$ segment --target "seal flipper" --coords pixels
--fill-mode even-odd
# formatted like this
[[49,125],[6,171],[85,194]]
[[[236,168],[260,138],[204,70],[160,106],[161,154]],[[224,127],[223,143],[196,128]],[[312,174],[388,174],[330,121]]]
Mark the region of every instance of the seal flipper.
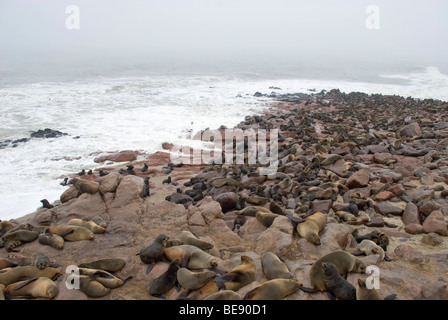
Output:
[[392,294],[387,296],[383,299],[386,300],[396,300],[397,296],[397,294]]
[[74,232],[75,231],[72,227],[71,229],[69,229],[58,234],[60,236],[63,238],[68,235]]
[[337,300],[336,297],[332,292],[328,291],[327,292],[327,296],[328,296],[330,300]]
[[360,251],[355,252],[351,253],[352,255],[357,256],[361,256],[365,255],[365,253]]
[[191,255],[185,255],[180,267],[183,268],[187,268],[189,262],[191,257]]
[[286,217],[292,221],[292,222],[296,224],[301,223],[306,221],[306,217],[305,219],[292,216],[291,214],[286,214]]
[[390,258],[385,252],[384,259],[385,261],[390,262],[395,260],[391,258]]
[[18,290],[24,287],[38,279],[39,278],[34,278],[27,280],[20,284],[14,287],[13,290],[14,291]]
[[226,272],[226,271],[215,268],[209,268],[206,270],[212,271],[220,275],[224,275]]
[[150,273],[153,268],[155,264],[154,262],[149,264],[148,265],[146,271],[146,275],[148,275]]
[[226,289],[225,284],[227,282],[237,282],[241,278],[241,274],[237,273],[227,273],[223,275],[214,279],[215,282],[219,290],[224,289]]
[[315,293],[319,292],[319,290],[314,288],[309,288],[301,286],[299,289],[307,293]]

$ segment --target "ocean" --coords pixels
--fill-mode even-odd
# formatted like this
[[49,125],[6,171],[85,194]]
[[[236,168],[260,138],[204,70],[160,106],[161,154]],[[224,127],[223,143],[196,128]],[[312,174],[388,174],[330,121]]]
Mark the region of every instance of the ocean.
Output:
[[328,77],[323,73],[313,77],[308,73],[268,74],[248,72],[137,72],[132,76],[128,73],[79,75],[70,79],[40,76],[26,77],[26,67],[20,75],[13,77],[11,70],[0,72],[0,141],[28,138],[32,131],[49,128],[69,134],[58,138],[46,139],[33,138],[27,142],[0,149],[0,168],[1,172],[0,195],[0,220],[10,220],[33,212],[41,205],[40,200],[46,198],[51,202],[55,201],[66,188],[60,185],[62,176],[78,172],[82,169],[94,169],[105,165],[96,163],[92,160],[103,152],[125,150],[139,150],[150,153],[162,150],[162,142],[186,144],[188,133],[207,128],[214,129],[222,125],[232,127],[242,121],[246,115],[257,114],[272,105],[272,99],[265,97],[254,97],[255,92],[269,94],[273,91],[280,93],[309,92],[314,89],[318,91],[337,88],[344,92],[356,91],[370,93],[394,94],[414,98],[432,98],[448,101],[448,76],[440,72],[437,67],[421,67],[405,71],[379,73],[374,77]]

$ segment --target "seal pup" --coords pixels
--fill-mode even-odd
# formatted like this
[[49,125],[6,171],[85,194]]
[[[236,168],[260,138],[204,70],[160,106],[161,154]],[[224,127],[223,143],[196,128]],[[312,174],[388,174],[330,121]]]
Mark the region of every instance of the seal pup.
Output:
[[146,172],[148,170],[148,166],[145,162],[144,165],[141,169],[141,172]]
[[242,300],[279,300],[283,299],[287,296],[297,291],[303,284],[294,279],[272,279],[274,280],[269,280],[249,291]]
[[81,176],[85,175],[85,169],[82,169],[82,171],[78,172],[77,175]]
[[142,248],[140,252],[136,255],[139,255],[142,262],[149,265],[146,270],[146,274],[149,274],[153,267],[154,267],[155,263],[162,260],[166,243],[169,237],[163,234],[159,234],[152,244],[145,248]]
[[322,267],[324,271],[325,277],[325,283],[327,288],[327,292],[331,301],[336,299],[341,300],[356,300],[356,288],[352,285],[339,274],[337,269],[333,263],[329,262],[322,262]]
[[38,252],[34,254],[32,258],[32,265],[33,265],[39,269],[41,270],[51,265],[50,259],[45,254],[41,252]]
[[92,220],[80,219],[72,219],[68,221],[68,225],[80,226],[85,228],[91,231],[92,233],[97,234],[101,234],[106,232],[106,229],[100,226],[93,221]]
[[61,250],[64,248],[65,240],[60,236],[56,234],[48,233],[44,233],[46,234],[40,234],[38,237],[38,241],[39,243],[44,245],[48,245],[56,249]]
[[59,184],[62,186],[66,186],[68,181],[68,177],[65,177],[61,183]]
[[42,203],[42,208],[50,209],[55,207],[54,206],[50,204],[48,200],[47,199],[43,199],[39,201]]
[[55,234],[59,235],[65,239],[63,240],[69,241],[94,240],[94,234],[88,229],[80,226],[65,224],[61,224],[63,225],[50,226],[48,229],[49,232]]
[[94,298],[103,297],[110,293],[111,289],[104,286],[99,282],[86,275],[78,275],[79,278],[80,290],[88,296]]
[[215,257],[205,252],[199,248],[195,246],[183,244],[183,245],[170,247],[165,249],[162,254],[167,258],[168,261],[180,260],[181,267],[186,268],[193,270],[200,269],[210,269],[214,271],[218,264],[218,263]]
[[359,252],[351,253],[354,255],[358,255],[365,254],[366,256],[375,254],[379,254],[379,258],[378,262],[383,260],[384,258],[385,260],[385,253],[383,249],[381,247],[371,240],[364,239],[361,242],[358,246],[358,248]]
[[50,279],[46,277],[38,277],[31,279],[25,280],[13,283],[7,286],[4,290],[7,297],[13,297],[36,298],[42,298],[53,299],[59,292],[58,286],[55,282]]
[[339,274],[346,278],[348,273],[351,272],[364,273],[366,269],[365,263],[346,251],[339,250],[330,253],[323,256],[313,263],[309,275],[311,284],[314,289],[311,289],[302,287],[301,290],[312,293],[313,292],[321,291],[322,292],[327,290],[325,279],[325,274],[324,270],[322,266],[322,262],[329,262],[335,265]]
[[187,296],[193,290],[199,289],[205,285],[217,275],[215,272],[207,270],[205,271],[195,272],[191,271],[186,268],[180,268],[177,272],[177,280],[178,284],[187,290],[178,298],[183,298]]
[[99,176],[102,177],[107,175],[108,174],[110,173],[107,171],[103,171],[101,168],[99,171]]
[[286,265],[281,261],[277,255],[271,252],[264,252],[262,259],[262,265],[263,271],[265,275],[268,280],[279,279],[293,279],[294,277],[292,273],[288,269]]
[[177,281],[177,273],[180,267],[179,264],[179,260],[173,260],[170,264],[166,272],[165,272],[157,278],[152,281],[149,286],[149,294],[156,297],[163,298],[161,295],[167,292],[174,287]]
[[163,180],[162,184],[170,184],[171,182],[171,178],[170,175],[167,179]]
[[257,272],[257,268],[255,262],[251,257],[242,254],[241,259],[242,264],[234,268],[230,271],[214,279],[218,289],[232,290],[236,291],[255,280]]
[[310,242],[316,245],[321,245],[319,234],[324,228],[327,222],[327,217],[324,213],[320,212],[315,212],[315,213],[303,219],[298,218],[290,215],[285,215],[294,222],[297,222],[296,230],[300,237],[307,239]]
[[99,184],[95,182],[90,181],[78,178],[72,178],[68,183],[68,184],[72,184],[82,193],[96,194],[99,190]]
[[356,300],[395,300],[397,296],[397,294],[393,294],[389,295],[384,298],[383,297],[378,290],[374,288],[368,289],[366,285],[366,279],[359,278],[358,281],[358,287],[356,291]]
[[195,236],[192,232],[185,230],[184,230],[177,234],[176,237],[177,239],[181,240],[183,244],[192,245],[197,247],[203,250],[211,249],[214,245],[206,241],[200,239]]

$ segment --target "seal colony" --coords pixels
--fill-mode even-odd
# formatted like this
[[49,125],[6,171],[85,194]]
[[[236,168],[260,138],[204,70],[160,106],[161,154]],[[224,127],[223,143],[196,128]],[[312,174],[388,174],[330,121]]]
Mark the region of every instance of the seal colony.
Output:
[[[332,90],[327,92],[273,96],[280,103],[262,115],[248,116],[236,127],[242,129],[279,129],[278,164],[276,172],[264,175],[262,164],[172,164],[167,154],[158,153],[146,159],[93,170],[85,170],[64,179],[67,189],[55,203],[41,205],[35,213],[19,220],[0,221],[0,298],[87,299],[337,299],[448,299],[446,256],[448,176],[448,103],[430,99],[425,100],[358,93],[347,94]],[[65,269],[71,265],[77,266],[80,272],[80,290],[67,290]],[[367,266],[376,266],[380,271],[381,289],[367,289]],[[248,151],[246,143],[234,144],[234,150]]]

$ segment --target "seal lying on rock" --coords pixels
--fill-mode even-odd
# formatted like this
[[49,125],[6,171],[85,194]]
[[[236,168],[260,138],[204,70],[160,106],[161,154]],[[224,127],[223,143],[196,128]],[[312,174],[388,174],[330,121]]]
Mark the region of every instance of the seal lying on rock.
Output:
[[68,183],[68,184],[72,184],[82,193],[96,194],[99,190],[99,184],[95,182],[90,181],[78,178],[72,178]]
[[151,271],[155,264],[157,262],[162,260],[166,243],[169,237],[163,234],[159,234],[150,246],[141,249],[137,255],[139,255],[142,262],[148,265],[146,272],[147,275]]
[[317,212],[304,219],[297,218],[288,214],[287,217],[294,222],[297,222],[296,230],[301,237],[306,239],[310,242],[316,245],[320,245],[321,244],[320,240],[319,233],[325,226],[327,222],[327,216],[321,212]]

